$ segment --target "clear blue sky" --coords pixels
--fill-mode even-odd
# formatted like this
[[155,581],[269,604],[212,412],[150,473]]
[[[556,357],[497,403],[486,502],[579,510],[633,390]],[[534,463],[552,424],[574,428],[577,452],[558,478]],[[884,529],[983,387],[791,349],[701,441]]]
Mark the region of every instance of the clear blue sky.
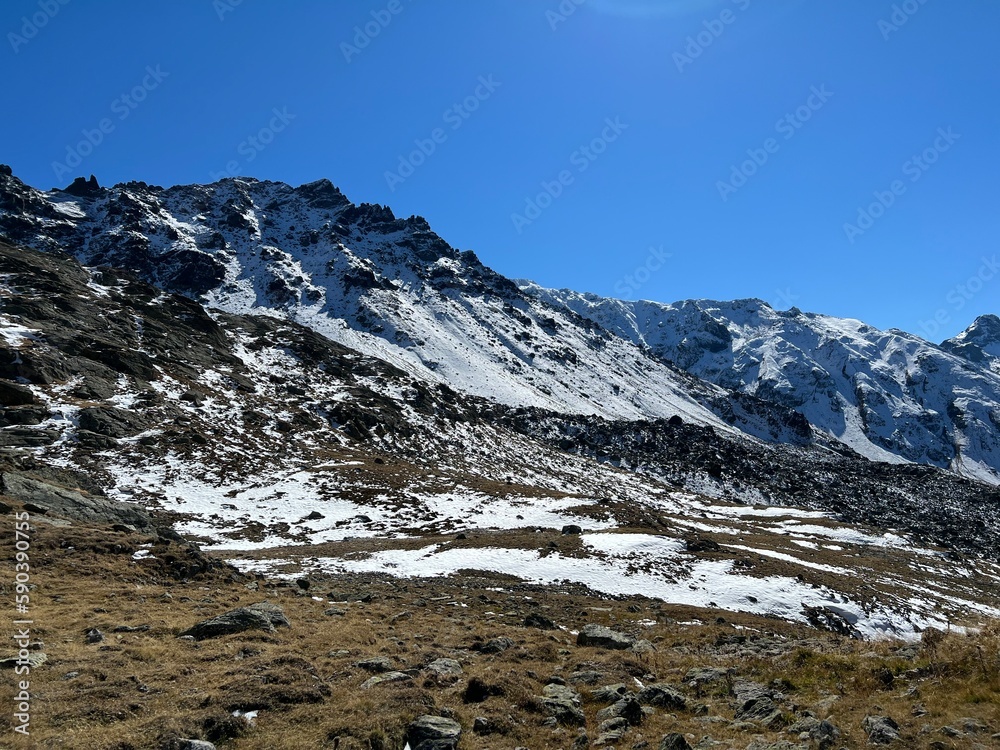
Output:
[[[977,314],[1000,311],[1000,273],[984,262],[1000,252],[1000,4],[978,0],[909,0],[898,4],[916,12],[892,29],[892,2],[780,0],[540,0],[340,0],[334,1],[194,0],[148,3],[122,0],[5,0],[0,11],[4,104],[1,157],[23,180],[42,188],[66,184],[65,164],[87,130],[108,126],[102,141],[70,172],[97,176],[103,185],[134,178],[161,185],[210,181],[224,171],[297,184],[327,176],[354,201],[389,204],[398,215],[422,214],[444,238],[508,276],[531,278],[545,285],[660,300],[750,297],[942,337],[963,329]],[[845,228],[879,191],[890,205],[861,235]],[[563,176],[562,193],[539,213],[526,214],[526,201]],[[744,182],[730,179],[750,150],[763,164]],[[431,156],[410,160],[419,139]],[[400,173],[400,157],[421,164]],[[938,315],[939,329],[920,325]]]

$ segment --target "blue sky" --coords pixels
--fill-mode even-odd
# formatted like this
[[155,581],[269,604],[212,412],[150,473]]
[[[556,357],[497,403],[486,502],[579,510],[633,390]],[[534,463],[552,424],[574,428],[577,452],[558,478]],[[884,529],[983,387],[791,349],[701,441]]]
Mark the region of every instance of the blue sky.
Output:
[[212,181],[226,172],[298,184],[327,176],[354,201],[387,204],[399,215],[422,214],[445,239],[508,276],[608,295],[660,300],[759,297],[775,305],[846,316],[939,339],[963,329],[978,313],[1000,313],[1000,211],[1000,4],[965,0],[807,2],[750,0],[362,0],[279,2],[260,0],[178,0],[158,4],[116,0],[6,0],[0,13],[0,61],[8,110],[0,126],[4,161],[25,181],[41,188],[66,185],[75,174],[96,174],[103,185],[135,178],[159,185]]

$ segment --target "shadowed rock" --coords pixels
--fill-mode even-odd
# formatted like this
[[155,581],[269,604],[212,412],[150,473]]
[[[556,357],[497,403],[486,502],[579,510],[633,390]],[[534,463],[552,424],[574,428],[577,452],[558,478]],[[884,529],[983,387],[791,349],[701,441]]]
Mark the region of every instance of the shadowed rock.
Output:
[[260,630],[274,633],[277,627],[290,627],[290,624],[280,607],[269,602],[262,602],[246,607],[238,608],[200,622],[178,635],[181,636],[191,636],[196,640],[200,640],[252,630]]

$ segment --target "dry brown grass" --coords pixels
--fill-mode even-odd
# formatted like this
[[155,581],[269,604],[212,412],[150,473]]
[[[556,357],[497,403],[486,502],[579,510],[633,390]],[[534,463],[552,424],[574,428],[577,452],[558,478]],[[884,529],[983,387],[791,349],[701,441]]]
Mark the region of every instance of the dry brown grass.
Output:
[[[952,748],[991,746],[990,734],[949,739],[937,730],[969,716],[1000,732],[1000,629],[993,627],[973,636],[952,634],[907,652],[897,644],[858,643],[767,618],[725,614],[726,622],[716,623],[719,612],[665,605],[640,598],[613,600],[594,597],[577,588],[542,588],[501,583],[487,576],[462,580],[400,581],[374,576],[313,578],[310,591],[259,580],[255,591],[223,574],[183,583],[172,580],[154,562],[134,563],[130,554],[142,539],[76,524],[65,529],[36,523],[32,547],[34,636],[43,642],[50,661],[32,672],[33,733],[27,742],[10,733],[11,711],[0,712],[0,746],[113,750],[161,748],[174,736],[207,737],[232,750],[324,749],[401,750],[405,725],[419,713],[451,713],[468,731],[462,746],[492,750],[568,748],[577,734],[574,728],[549,729],[537,698],[549,678],[592,669],[604,674],[600,684],[662,681],[678,685],[690,667],[721,666],[734,668],[738,677],[763,682],[786,680],[787,712],[809,710],[841,727],[844,747],[863,747],[862,718],[873,711],[894,717],[904,730],[903,747],[929,750],[938,741]],[[743,750],[755,734],[731,728],[735,703],[724,681],[698,692],[685,688],[692,703],[704,703],[703,716],[689,710],[672,716],[659,709],[619,745],[627,748],[645,740],[655,749],[662,735],[673,730],[691,734],[692,744],[706,734]],[[281,604],[294,627],[274,633],[249,633],[193,643],[175,635],[201,618],[265,599]],[[411,681],[360,690],[369,675],[355,664],[368,656],[388,656],[400,670],[419,670],[435,658],[448,657],[461,661],[466,673],[453,685],[439,685],[420,670]],[[644,655],[577,647],[572,632],[592,621],[651,639],[657,651]],[[11,601],[13,532],[0,539],[0,576],[5,600]],[[343,605],[346,615],[323,615],[331,603],[312,599],[335,591],[372,600]],[[498,635],[512,638],[517,646],[500,655],[482,655],[470,647]],[[541,631],[520,625],[530,612],[540,612],[567,630]],[[581,684],[591,740],[596,737],[598,705]],[[463,695],[473,679],[489,687],[485,701],[466,703]],[[491,736],[471,735],[473,719],[486,716],[499,730]],[[236,709],[261,711],[252,728],[231,715]],[[0,704],[10,707],[14,692],[8,678],[0,686]],[[86,644],[85,632],[95,626],[107,634],[104,643]],[[145,632],[113,633],[118,625],[150,625]],[[760,729],[757,733],[776,742],[781,736]],[[8,641],[10,617],[0,631]],[[927,714],[912,714],[918,703]],[[706,624],[683,625],[696,618]]]

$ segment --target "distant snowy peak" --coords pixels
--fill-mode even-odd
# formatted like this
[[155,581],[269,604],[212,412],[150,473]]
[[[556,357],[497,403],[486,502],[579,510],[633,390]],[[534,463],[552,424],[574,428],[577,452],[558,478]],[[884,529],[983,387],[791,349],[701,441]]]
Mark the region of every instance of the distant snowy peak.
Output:
[[986,315],[954,341],[939,348],[901,330],[881,331],[860,321],[807,313],[797,310],[777,311],[758,299],[727,302],[692,300],[669,304],[611,299],[564,290],[550,290],[525,282],[522,290],[553,305],[562,305],[702,379],[799,411],[813,426],[872,459],[892,462],[905,461],[934,464],[990,483],[1000,483],[1000,380],[996,356],[1000,319]]
[[957,336],[942,343],[941,348],[951,352],[975,364],[985,366],[1000,374],[1000,317],[993,315],[983,315],[976,319],[970,327]]

